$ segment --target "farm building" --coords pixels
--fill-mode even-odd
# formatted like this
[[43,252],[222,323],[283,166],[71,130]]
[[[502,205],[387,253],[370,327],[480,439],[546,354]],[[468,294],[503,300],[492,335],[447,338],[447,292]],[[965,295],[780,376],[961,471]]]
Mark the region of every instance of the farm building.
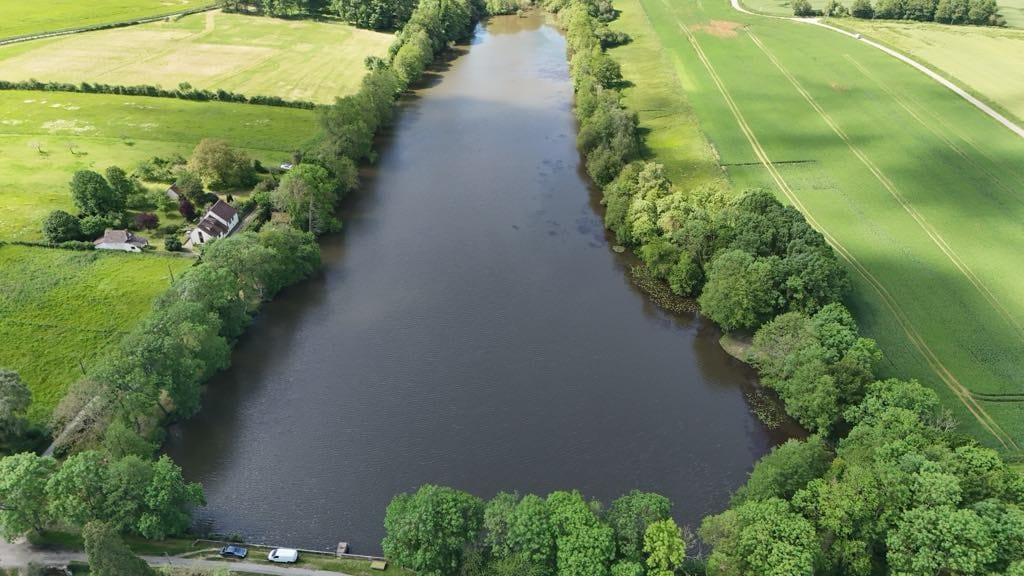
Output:
[[169,188],[165,192],[166,196],[170,199],[176,202],[180,200],[182,196],[180,191],[176,184],[171,184]]
[[111,250],[119,250],[129,252],[141,252],[149,243],[147,239],[136,235],[128,230],[106,229],[104,235],[93,242],[96,249]]
[[189,235],[193,246],[201,244],[213,239],[229,235],[237,226],[239,222],[239,215],[237,210],[222,200],[218,200],[210,209]]

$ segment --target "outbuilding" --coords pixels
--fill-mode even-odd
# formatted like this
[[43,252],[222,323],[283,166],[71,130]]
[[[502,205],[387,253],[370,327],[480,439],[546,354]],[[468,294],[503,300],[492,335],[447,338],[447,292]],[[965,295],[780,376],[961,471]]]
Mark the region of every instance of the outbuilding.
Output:
[[110,250],[119,250],[129,252],[141,252],[149,243],[147,239],[136,235],[129,230],[106,229],[103,237],[95,240],[94,245],[95,249]]

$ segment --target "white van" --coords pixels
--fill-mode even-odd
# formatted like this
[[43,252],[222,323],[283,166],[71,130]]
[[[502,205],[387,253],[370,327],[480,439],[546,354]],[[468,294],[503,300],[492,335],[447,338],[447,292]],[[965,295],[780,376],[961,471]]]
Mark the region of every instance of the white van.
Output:
[[298,559],[298,550],[285,548],[275,548],[270,551],[267,557],[269,561],[279,563],[295,563]]

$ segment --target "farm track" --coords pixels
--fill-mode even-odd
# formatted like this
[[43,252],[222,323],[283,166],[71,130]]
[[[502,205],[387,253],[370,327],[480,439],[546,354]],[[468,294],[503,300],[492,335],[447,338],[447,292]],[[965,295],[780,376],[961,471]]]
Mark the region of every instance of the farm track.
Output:
[[[676,23],[685,35],[722,97],[758,159],[768,172],[776,185],[793,205],[799,209],[814,227],[820,231],[837,251],[877,293],[914,347],[922,356],[930,368],[982,426],[987,431],[1006,449],[1021,450],[1019,446],[986,411],[972,394],[941,361],[925,341],[885,285],[868,270],[857,258],[820,224],[788,184],[769,157],[693,33],[679,18],[674,16]],[[671,6],[667,0],[661,0],[664,5],[671,10]],[[752,41],[759,42],[748,30]]]

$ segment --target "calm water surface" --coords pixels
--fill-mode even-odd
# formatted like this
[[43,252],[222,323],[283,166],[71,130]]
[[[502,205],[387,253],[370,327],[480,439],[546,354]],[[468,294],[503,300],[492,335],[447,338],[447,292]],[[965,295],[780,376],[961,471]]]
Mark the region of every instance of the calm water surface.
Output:
[[754,375],[719,349],[717,329],[695,317],[673,317],[650,305],[628,280],[628,258],[613,253],[601,224],[596,195],[580,169],[563,37],[539,16],[497,18],[482,27],[471,47],[407,101],[362,192],[347,205],[344,234],[325,240],[323,275],[289,291],[266,308],[235,352],[233,368],[212,382],[200,416],[172,432],[167,448],[191,480],[202,481],[210,504],[197,514],[204,527],[276,544],[328,548],[345,539],[357,552],[378,552],[384,510],[392,495],[428,483],[452,485],[487,498],[500,490],[543,493],[569,487],[606,501],[633,488],[658,491],[673,499],[677,518],[694,526],[702,515],[722,509],[756,460],[784,435],[766,430],[750,413],[744,397]]

